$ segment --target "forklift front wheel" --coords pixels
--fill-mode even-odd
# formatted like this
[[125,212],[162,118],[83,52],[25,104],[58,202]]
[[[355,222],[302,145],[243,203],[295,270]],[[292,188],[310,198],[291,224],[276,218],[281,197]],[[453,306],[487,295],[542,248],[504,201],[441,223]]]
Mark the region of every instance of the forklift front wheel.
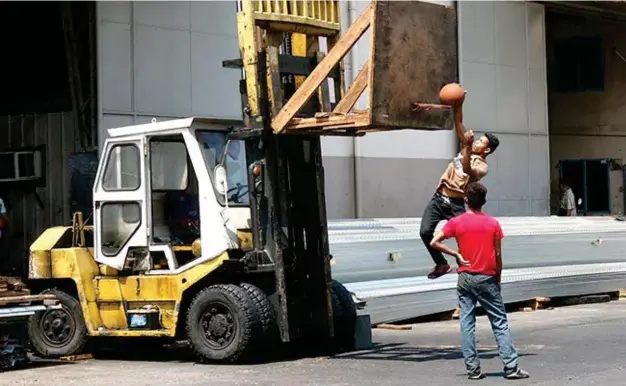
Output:
[[333,315],[335,335],[335,341],[338,347],[336,348],[340,351],[353,349],[354,344],[354,336],[356,324],[357,314],[356,306],[348,289],[337,281],[332,280],[332,299]]
[[202,362],[214,361],[225,362],[234,362],[248,356],[253,350],[253,342],[258,341],[257,337],[253,336],[261,331],[259,317],[257,310],[244,289],[235,285],[230,284],[211,286],[199,292],[192,301],[188,310],[186,324],[187,336],[192,349]]
[[55,294],[61,305],[61,309],[56,309],[38,312],[30,318],[28,326],[28,333],[30,341],[38,356],[45,358],[55,358],[77,354],[83,347],[87,340],[87,331],[79,301],[74,297],[62,291],[56,290],[49,290],[44,293]]

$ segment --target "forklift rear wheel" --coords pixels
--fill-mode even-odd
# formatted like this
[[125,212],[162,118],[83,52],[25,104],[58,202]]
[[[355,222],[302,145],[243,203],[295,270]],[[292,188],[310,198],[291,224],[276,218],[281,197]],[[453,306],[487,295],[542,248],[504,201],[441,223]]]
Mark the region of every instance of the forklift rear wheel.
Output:
[[80,303],[76,298],[60,290],[47,290],[42,293],[54,294],[60,302],[62,308],[38,312],[30,318],[28,326],[28,334],[32,345],[37,355],[43,358],[55,358],[72,355],[79,353],[87,341],[87,331]]
[[186,324],[186,332],[192,349],[202,362],[210,361],[233,362],[246,358],[252,352],[254,344],[258,339],[256,335],[261,332],[260,321],[257,309],[247,293],[244,289],[235,285],[230,284],[226,285],[214,285],[199,292],[192,301],[188,310]]
[[334,280],[332,282],[332,301],[335,338],[336,345],[339,350],[351,350],[354,346],[354,336],[356,324],[357,312],[356,307],[351,294],[346,287]]

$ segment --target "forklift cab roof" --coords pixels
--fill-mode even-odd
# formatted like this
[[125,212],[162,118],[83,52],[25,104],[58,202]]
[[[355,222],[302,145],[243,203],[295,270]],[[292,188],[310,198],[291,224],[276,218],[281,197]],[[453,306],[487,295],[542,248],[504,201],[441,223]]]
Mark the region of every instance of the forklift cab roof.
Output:
[[108,129],[109,138],[120,138],[134,136],[142,136],[161,135],[180,131],[185,129],[198,130],[227,131],[230,130],[229,127],[239,127],[243,125],[243,121],[224,119],[193,117],[188,118],[159,121],[155,118],[149,123]]

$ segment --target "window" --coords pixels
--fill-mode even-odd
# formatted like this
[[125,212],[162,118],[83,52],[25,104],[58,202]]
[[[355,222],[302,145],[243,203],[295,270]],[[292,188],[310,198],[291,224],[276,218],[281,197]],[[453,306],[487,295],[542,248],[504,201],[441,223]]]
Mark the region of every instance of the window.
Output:
[[241,140],[231,140],[228,144],[228,148],[226,154],[223,153],[226,145],[226,132],[197,131],[196,136],[201,147],[205,163],[211,174],[215,167],[223,159],[227,174],[228,193],[227,194],[229,205],[249,205],[247,167],[245,147],[245,142]]
[[166,141],[158,141],[150,140],[151,180],[153,190],[187,190],[189,178],[188,173],[188,166],[187,151],[184,142]]
[[113,146],[109,154],[109,159],[108,159],[102,184],[103,189],[107,191],[117,190],[130,191],[138,189],[141,185],[140,172],[140,151],[137,146],[128,144],[118,145]]
[[141,224],[141,208],[139,204],[135,202],[129,203],[104,203],[101,209],[102,227],[101,249],[105,256],[113,256],[117,255],[130,239]]
[[553,79],[555,90],[563,92],[604,91],[604,49],[602,37],[573,37],[557,41],[554,46],[554,55],[555,65],[553,69]]

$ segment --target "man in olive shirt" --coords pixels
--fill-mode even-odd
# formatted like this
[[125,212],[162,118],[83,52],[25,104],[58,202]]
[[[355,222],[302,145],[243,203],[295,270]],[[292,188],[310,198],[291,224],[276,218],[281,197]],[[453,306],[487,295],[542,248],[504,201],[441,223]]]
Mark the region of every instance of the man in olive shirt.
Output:
[[565,179],[561,178],[559,182],[559,187],[562,193],[561,195],[559,209],[559,216],[576,216],[577,214],[575,197],[573,192],[567,181]]
[[499,140],[495,135],[487,133],[475,141],[472,130],[465,131],[463,123],[462,103],[454,107],[454,122],[457,135],[462,145],[462,150],[449,164],[441,177],[436,192],[427,205],[421,220],[420,236],[436,265],[433,271],[428,274],[428,279],[435,279],[452,271],[451,267],[441,252],[434,249],[430,244],[437,226],[440,221],[449,219],[465,212],[465,205],[464,201],[465,189],[468,183],[481,180],[488,173],[487,156],[495,151],[499,145]]

